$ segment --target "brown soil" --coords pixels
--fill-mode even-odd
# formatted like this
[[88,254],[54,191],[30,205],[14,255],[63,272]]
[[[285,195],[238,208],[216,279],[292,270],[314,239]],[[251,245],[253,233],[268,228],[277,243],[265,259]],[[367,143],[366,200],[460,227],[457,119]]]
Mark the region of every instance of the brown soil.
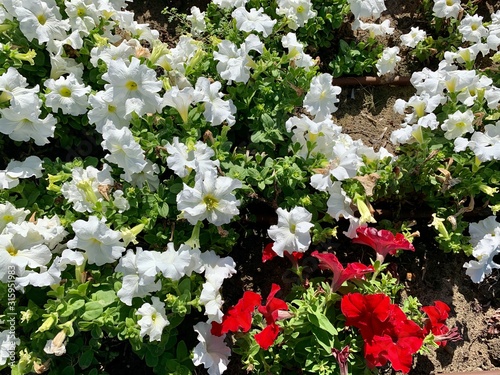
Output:
[[[463,265],[467,258],[462,255],[445,254],[435,247],[430,239],[421,238],[415,241],[416,252],[392,260],[397,273],[405,282],[407,287],[402,296],[409,295],[416,296],[425,306],[439,299],[451,307],[450,326],[457,326],[463,337],[463,341],[451,343],[429,355],[420,355],[416,358],[411,375],[423,375],[484,370],[500,370],[500,278],[498,272],[481,284],[473,284],[465,274]],[[392,131],[399,127],[402,117],[394,113],[392,107],[397,98],[407,99],[415,92],[411,86],[402,87],[386,86],[361,86],[343,87],[339,111],[335,113],[335,120],[350,135],[376,147],[384,146],[393,151],[388,139]],[[263,238],[253,238],[242,244],[243,250],[231,254],[239,266],[240,280],[232,280],[231,287],[224,290],[226,302],[236,301],[241,297],[243,290],[251,289],[268,293],[271,282],[286,283],[287,260],[276,259],[263,265],[260,260]],[[148,23],[159,31],[163,40],[172,43],[176,40],[175,23],[168,23],[168,18],[161,13],[166,3],[155,1],[136,1],[127,8],[135,12],[139,22]],[[402,32],[406,32],[413,26],[426,26],[414,17],[419,1],[385,0],[388,7],[382,18],[390,18],[397,32],[386,41],[392,46]],[[168,5],[187,12],[193,4],[205,9],[208,0],[171,0]],[[491,12],[500,8],[500,3],[495,0],[478,0],[481,11]],[[238,361],[235,357],[227,374],[247,373],[238,368]],[[397,74],[408,75],[411,62],[405,59]],[[424,232],[430,219],[419,219],[418,225]],[[389,370],[380,373],[391,374]],[[197,373],[205,373],[200,368]],[[134,372],[120,371],[125,374]],[[348,251],[355,251],[354,246]]]

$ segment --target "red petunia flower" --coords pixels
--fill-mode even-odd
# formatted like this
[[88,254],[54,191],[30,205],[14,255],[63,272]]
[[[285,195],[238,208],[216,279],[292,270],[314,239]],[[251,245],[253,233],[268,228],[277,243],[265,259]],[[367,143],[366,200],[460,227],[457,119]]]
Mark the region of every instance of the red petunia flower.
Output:
[[236,332],[241,328],[242,332],[246,332],[250,330],[252,322],[252,315],[256,307],[261,304],[261,297],[259,294],[249,291],[245,291],[243,296],[236,305],[230,308],[223,318],[222,322],[218,325],[213,326],[211,332],[215,335],[220,336],[228,332]]
[[423,344],[424,334],[422,329],[413,321],[409,320],[399,306],[390,303],[390,298],[383,294],[363,295],[359,293],[352,293],[344,296],[341,302],[341,311],[346,317],[346,325],[358,327],[365,343],[364,347],[365,359],[370,367],[383,366],[389,361],[394,369],[406,373],[410,370],[413,359],[413,354],[417,352]]
[[331,253],[319,253],[318,251],[314,251],[311,255],[315,257],[320,261],[319,268],[325,270],[329,270],[333,272],[333,277],[331,285],[331,288],[333,292],[337,291],[345,281],[352,279],[363,279],[366,273],[375,272],[373,266],[367,266],[361,263],[355,262],[348,264],[346,268],[344,268],[335,255]]
[[372,227],[358,227],[356,230],[357,237],[352,240],[353,243],[361,244],[369,246],[375,250],[377,254],[377,259],[382,263],[387,255],[388,254],[394,255],[397,250],[406,250],[415,251],[414,247],[401,233],[397,233],[396,236],[391,232],[387,230],[378,230]]
[[446,326],[446,321],[448,317],[450,309],[448,305],[441,301],[435,301],[433,306],[425,306],[420,309],[425,312],[428,318],[425,323],[424,330],[424,334],[427,335],[431,333],[435,336],[435,342],[441,346],[445,346],[448,341],[457,341],[462,339],[462,338],[455,327],[451,329]]
[[258,307],[258,311],[263,315],[266,321],[267,325],[261,332],[255,335],[255,338],[258,344],[265,350],[266,350],[273,344],[279,333],[279,327],[276,323],[276,321],[284,317],[291,316],[285,312],[288,310],[288,306],[285,301],[275,297],[276,294],[280,289],[279,285],[273,283],[271,290],[266,300],[266,304]]

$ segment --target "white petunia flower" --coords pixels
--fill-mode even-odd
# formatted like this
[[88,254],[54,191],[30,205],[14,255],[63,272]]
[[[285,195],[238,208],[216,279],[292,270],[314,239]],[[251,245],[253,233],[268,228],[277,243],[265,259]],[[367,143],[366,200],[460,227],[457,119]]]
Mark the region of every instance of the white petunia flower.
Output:
[[210,322],[214,321],[220,323],[224,315],[222,310],[222,306],[224,302],[220,293],[220,285],[214,285],[212,282],[208,281],[203,284],[199,299],[199,303],[203,306],[205,306],[205,313],[208,317],[208,321]]
[[42,172],[43,168],[42,165],[42,161],[39,157],[35,156],[30,156],[23,161],[23,162],[12,160],[8,163],[6,170],[7,175],[12,178],[25,178],[34,177],[38,178],[42,177]]
[[309,68],[315,65],[315,62],[310,55],[304,53],[303,49],[304,47],[302,43],[298,42],[297,37],[295,33],[290,32],[286,35],[282,37],[281,42],[284,48],[288,49],[288,56],[293,64],[298,67]]
[[203,174],[209,170],[215,172],[219,166],[219,160],[212,161],[211,159],[216,153],[207,144],[200,141],[193,145],[188,146],[180,142],[178,137],[174,137],[172,144],[167,142],[165,148],[169,154],[167,158],[167,166],[171,169],[181,178],[187,176],[192,169],[199,173]]
[[98,25],[100,21],[100,14],[94,3],[83,0],[65,0],[65,11],[68,17],[68,20],[71,26],[72,30],[77,31],[83,36],[89,35],[90,31]]
[[474,247],[478,245],[479,241],[483,238],[488,234],[494,236],[496,229],[500,228],[500,224],[497,220],[496,216],[492,215],[476,223],[470,223],[469,226],[470,242]]
[[135,55],[135,50],[133,46],[129,44],[125,41],[123,41],[116,46],[112,44],[96,45],[90,52],[90,62],[94,67],[98,67],[99,61],[103,61],[108,67],[112,61],[117,61],[121,60],[125,61],[129,61],[130,57]]
[[16,17],[19,22],[19,26],[26,38],[30,41],[36,38],[40,44],[56,39],[65,39],[66,33],[70,28],[68,20],[63,20],[57,6],[50,6],[47,2],[40,0],[22,0],[22,6],[15,7],[15,13]]
[[88,99],[91,107],[87,114],[90,123],[95,125],[97,132],[102,134],[104,126],[109,122],[112,123],[115,128],[120,129],[129,125],[130,121],[125,118],[124,108],[117,103],[110,101],[104,100],[104,91],[99,91],[96,93],[90,95]]
[[158,165],[153,163],[148,159],[146,159],[146,164],[142,171],[138,173],[125,173],[119,176],[126,181],[131,183],[134,186],[141,188],[148,185],[149,191],[153,192],[157,190],[159,186],[159,179],[158,175],[160,171]]
[[191,14],[186,17],[189,22],[191,22],[191,32],[194,36],[198,36],[202,34],[206,29],[206,23],[204,18],[205,16],[205,12],[201,12],[199,8],[195,6],[193,6],[190,10]]
[[219,375],[226,371],[231,351],[229,347],[225,343],[225,334],[219,337],[211,334],[211,324],[200,322],[193,327],[194,331],[198,334],[197,338],[200,343],[194,348],[193,355],[193,362],[196,367],[203,364],[204,368],[208,370],[208,375]]
[[125,249],[123,245],[121,232],[110,229],[105,223],[104,219],[100,220],[95,216],[89,216],[87,221],[82,220],[78,220],[71,225],[75,233],[75,237],[67,243],[68,249],[79,249],[85,251],[89,264],[95,264],[99,266],[109,263],[113,263],[120,258]]
[[273,28],[277,21],[272,19],[268,15],[264,13],[264,9],[262,7],[258,9],[253,8],[248,11],[243,7],[237,7],[232,13],[232,17],[236,19],[236,26],[238,30],[247,32],[256,31],[263,34],[264,37],[268,37],[272,32]]
[[33,88],[28,88],[28,84],[26,78],[19,73],[14,67],[9,67],[7,71],[0,76],[0,89],[1,93],[0,98],[1,101],[5,101],[10,100],[12,104],[22,104],[25,100],[23,96],[27,95],[27,100],[29,100],[34,97],[35,97],[39,90],[39,86],[38,85]]
[[203,114],[206,120],[214,126],[220,125],[225,122],[230,126],[235,125],[235,118],[236,108],[231,99],[227,100],[222,100],[224,94],[220,92],[222,84],[218,81],[211,83],[210,80],[204,77],[200,77],[197,81],[195,87],[196,92],[199,93],[200,97],[199,101],[204,102],[205,109]]
[[161,281],[156,281],[156,273],[153,275],[144,275],[139,268],[141,261],[142,255],[150,251],[145,251],[141,248],[137,248],[136,253],[129,249],[125,255],[121,257],[114,271],[123,273],[122,285],[120,289],[118,290],[117,295],[124,304],[131,306],[132,304],[132,299],[136,297],[143,298],[150,295],[153,292],[161,290]]
[[489,275],[495,269],[500,269],[500,264],[494,262],[494,257],[500,253],[500,227],[496,227],[494,234],[486,234],[476,245],[473,250],[473,255],[476,259],[465,263],[463,266],[466,270],[466,274],[471,278],[473,282],[478,283],[483,281],[485,277]]
[[306,24],[309,19],[316,17],[317,12],[311,8],[314,8],[310,0],[278,0],[278,7],[275,12],[279,15],[285,16],[288,22],[288,27],[293,30],[299,29],[297,27],[302,27]]
[[329,74],[323,73],[316,76],[311,80],[309,90],[304,99],[303,104],[304,108],[311,114],[315,116],[320,121],[330,116],[330,114],[338,110],[335,104],[339,102],[337,96],[341,91],[340,87],[331,85],[333,77]]
[[0,234],[4,230],[8,223],[19,224],[24,221],[24,220],[29,213],[29,210],[17,209],[13,204],[7,201],[0,205]]
[[81,167],[75,167],[72,172],[72,180],[64,183],[61,187],[61,192],[68,201],[73,204],[73,209],[78,212],[93,212],[97,203],[102,201],[107,198],[101,194],[101,188],[114,184],[114,180],[111,176],[111,167],[105,163],[100,171],[93,166],[89,166],[84,169]]
[[49,78],[53,79],[57,79],[64,75],[72,73],[80,83],[82,80],[84,69],[84,65],[81,63],[77,63],[74,58],[65,57],[60,55],[56,55],[52,53],[49,54],[50,60],[51,70]]
[[310,229],[315,225],[311,223],[312,218],[312,214],[302,207],[294,207],[290,212],[281,208],[277,208],[278,220],[278,224],[270,227],[268,231],[269,236],[274,242],[272,249],[279,256],[283,257],[285,251],[290,253],[295,252],[304,252],[308,249],[311,242]]
[[380,17],[381,13],[387,9],[385,5],[384,0],[349,0],[350,9],[354,16],[358,19],[361,17],[368,17],[366,18],[372,17],[376,19]]
[[360,21],[359,22],[359,28],[362,30],[368,31],[371,38],[373,38],[377,36],[392,35],[394,31],[394,28],[390,27],[390,21],[391,20],[387,19],[380,24],[371,23],[367,23]]
[[61,356],[65,354],[66,352],[65,339],[66,341],[66,333],[62,330],[52,339],[47,340],[46,344],[43,349],[45,353],[49,354],[53,354],[56,356]]
[[449,140],[454,139],[463,135],[467,133],[473,133],[474,131],[473,122],[475,117],[471,110],[466,110],[464,113],[458,110],[454,113],[449,115],[447,119],[443,123],[440,128],[445,131],[444,137]]
[[240,7],[245,6],[245,4],[250,0],[213,0],[213,3],[224,9],[230,9],[236,7]]
[[466,14],[460,23],[458,27],[458,31],[462,34],[462,41],[467,41],[475,43],[478,43],[488,36],[488,30],[484,27],[482,23],[483,17],[476,14],[472,15]]
[[9,136],[12,140],[19,141],[28,141],[32,138],[37,145],[41,146],[49,143],[48,137],[53,137],[57,121],[52,114],[48,114],[44,119],[40,118],[42,113],[41,106],[41,100],[34,94],[19,96],[16,101],[12,102],[10,107],[4,109],[0,109],[0,132]]
[[484,126],[484,132],[475,132],[472,136],[470,142],[468,142],[468,146],[474,153],[477,158],[482,162],[493,160],[500,160],[500,122],[498,122],[494,125],[492,124],[488,124]]
[[112,13],[111,19],[117,21],[120,26],[120,28],[132,36],[132,38],[139,40],[145,40],[151,44],[159,38],[159,31],[150,28],[148,24],[142,24],[135,21],[134,17],[134,13],[126,10],[122,10]]
[[132,133],[129,128],[125,127],[118,129],[112,124],[108,122],[103,129],[103,141],[101,144],[104,150],[108,150],[111,153],[104,156],[106,160],[117,165],[124,170],[125,175],[129,176],[134,173],[140,173],[146,166],[145,156],[144,151],[139,144],[134,138]]
[[409,33],[401,35],[400,39],[403,45],[411,48],[415,48],[418,43],[424,40],[427,36],[426,32],[417,27],[411,27],[411,29]]
[[459,13],[462,9],[461,4],[461,0],[434,0],[433,12],[435,17],[444,18],[458,18]]
[[218,226],[229,223],[234,215],[239,213],[238,207],[240,203],[233,194],[233,190],[242,187],[241,181],[227,177],[217,177],[215,173],[210,171],[196,176],[194,189],[185,184],[183,189],[177,196],[177,205],[179,210],[183,212],[184,217],[193,225],[200,221],[206,219],[211,223]]
[[151,297],[152,305],[148,303],[145,303],[137,310],[136,315],[142,316],[137,322],[140,327],[140,335],[143,339],[145,335],[149,335],[149,341],[161,341],[163,329],[170,324],[166,316],[165,305],[158,297]]
[[124,196],[124,194],[123,190],[117,190],[113,192],[113,205],[117,208],[119,213],[122,213],[126,211],[130,208],[130,205],[128,201]]
[[339,181],[334,181],[329,189],[328,187],[329,198],[327,202],[327,206],[328,208],[327,213],[337,221],[342,217],[348,219],[354,217],[354,213],[351,207],[352,200],[342,188],[342,183]]
[[101,78],[108,82],[104,87],[106,91],[103,97],[105,101],[116,103],[125,106],[125,115],[130,117],[133,111],[139,116],[149,113],[155,113],[161,108],[161,98],[158,93],[162,88],[162,82],[157,79],[155,71],[142,64],[136,57],[132,57],[130,64],[128,65],[122,60],[111,60],[108,66],[108,70]]
[[218,51],[213,52],[214,60],[218,61],[216,68],[222,78],[228,81],[228,84],[232,84],[233,81],[237,82],[246,83],[250,77],[250,69],[254,62],[249,54],[249,52],[253,50],[262,53],[263,51],[263,44],[257,36],[251,33],[240,46],[240,49],[233,43],[228,40],[223,40],[218,46]]
[[201,98],[199,94],[191,87],[186,87],[181,90],[176,86],[173,86],[170,90],[166,91],[163,97],[162,103],[162,107],[167,106],[175,108],[179,113],[184,123],[188,123],[188,115],[191,104],[199,102]]
[[75,116],[81,115],[87,113],[88,98],[91,88],[80,83],[72,73],[67,77],[60,76],[57,80],[51,79],[46,80],[44,84],[50,91],[46,94],[45,103],[48,107],[52,108],[52,111],[56,113],[60,108],[63,114],[67,114]]
[[376,63],[377,75],[380,76],[389,73],[393,73],[398,62],[401,61],[401,57],[397,55],[399,52],[399,47],[387,47],[383,50],[382,55]]
[[209,282],[214,286],[218,288],[222,286],[224,280],[232,277],[232,275],[236,274],[236,264],[232,258],[228,256],[226,257],[221,257],[217,255],[214,251],[206,251],[201,253],[200,257],[203,264],[203,268],[205,279]]
[[15,335],[8,329],[7,329],[0,332],[0,366],[6,365],[9,360],[10,362],[11,354],[16,351],[16,347],[20,344],[20,339],[15,337]]

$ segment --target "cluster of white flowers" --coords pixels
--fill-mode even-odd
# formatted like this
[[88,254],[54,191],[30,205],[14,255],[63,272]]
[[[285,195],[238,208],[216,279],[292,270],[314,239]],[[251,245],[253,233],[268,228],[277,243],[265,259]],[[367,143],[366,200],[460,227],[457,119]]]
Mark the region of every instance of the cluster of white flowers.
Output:
[[[496,108],[500,100],[500,90],[494,85],[491,79],[478,73],[474,70],[461,70],[449,61],[443,60],[436,71],[426,69],[412,74],[411,82],[418,92],[407,101],[401,99],[397,100],[394,107],[395,111],[401,114],[405,114],[405,122],[391,134],[391,141],[395,144],[402,144],[423,141],[423,129],[427,128],[431,130],[440,129],[444,131],[444,137],[454,141],[454,149],[457,153],[468,148],[473,151],[480,161],[499,160],[500,156],[499,146],[500,122],[486,125],[481,132],[475,125],[475,117],[471,109],[475,104],[477,100],[484,100],[489,108]],[[440,123],[433,112],[438,106],[446,104],[449,100],[457,100],[465,109],[457,110]],[[404,112],[409,108],[414,110],[409,113]],[[457,99],[452,99],[451,95]]]
[[494,257],[500,253],[500,223],[496,221],[496,216],[491,216],[476,223],[471,223],[469,226],[469,230],[471,238],[470,242],[473,246],[473,255],[476,259],[465,263],[463,268],[466,268],[466,274],[471,277],[472,281],[476,283],[483,281],[485,277],[489,275],[493,269],[500,269],[500,264],[494,262]]

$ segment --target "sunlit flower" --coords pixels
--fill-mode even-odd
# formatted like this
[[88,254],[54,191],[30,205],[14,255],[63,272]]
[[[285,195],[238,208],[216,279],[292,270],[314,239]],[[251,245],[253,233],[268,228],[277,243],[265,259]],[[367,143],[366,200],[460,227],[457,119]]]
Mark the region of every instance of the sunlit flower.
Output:
[[316,76],[311,80],[309,90],[304,99],[303,104],[304,108],[311,114],[315,116],[320,120],[328,117],[332,113],[337,111],[337,108],[335,104],[339,102],[337,95],[341,93],[341,87],[331,85],[333,77],[329,74],[323,73]]
[[310,229],[315,225],[311,223],[312,218],[312,214],[303,207],[294,207],[290,212],[281,208],[277,208],[278,220],[278,224],[270,227],[268,231],[269,236],[274,242],[273,251],[280,256],[283,257],[285,251],[290,252],[305,252],[309,247],[311,240]]
[[488,31],[483,25],[482,21],[483,17],[476,14],[472,15],[466,14],[462,20],[460,21],[460,25],[458,26],[458,30],[462,35],[462,41],[467,41],[475,43],[479,43],[484,38],[488,37]]
[[392,35],[394,31],[394,28],[390,27],[390,21],[391,20],[387,19],[382,22],[383,23],[378,24],[372,23],[367,23],[360,21],[359,22],[359,28],[362,30],[368,31],[371,38],[373,38],[377,36]]
[[403,45],[408,47],[415,48],[418,43],[424,40],[427,36],[425,30],[422,30],[418,27],[411,27],[411,29],[409,33],[401,35],[400,39]]
[[204,18],[205,16],[205,12],[201,12],[199,8],[195,6],[193,6],[190,10],[191,14],[186,17],[189,22],[191,22],[191,33],[195,36],[197,36],[203,33],[206,29],[206,23]]
[[104,91],[99,91],[94,94],[91,94],[88,98],[88,102],[92,108],[87,113],[88,118],[90,123],[95,125],[97,132],[102,134],[104,126],[109,122],[113,124],[115,128],[120,129],[129,125],[130,121],[125,118],[124,109],[119,104],[112,101],[108,101],[104,99]]
[[68,20],[63,20],[57,6],[50,7],[47,2],[40,0],[22,0],[22,6],[15,7],[15,13],[20,25],[19,27],[28,40],[31,41],[36,38],[40,44],[55,39],[63,39],[66,37],[66,33],[70,28]]
[[61,356],[65,354],[66,352],[65,339],[66,341],[66,333],[62,330],[52,339],[47,340],[46,344],[44,348],[44,352],[48,354],[53,354],[56,356]]
[[91,88],[78,82],[76,78],[73,74],[69,74],[67,77],[60,76],[57,80],[51,79],[46,80],[44,84],[50,91],[46,95],[45,104],[52,109],[52,111],[57,113],[60,108],[63,114],[69,114],[75,116],[81,115],[87,112],[88,100],[87,96],[90,92]]
[[125,250],[123,245],[121,232],[112,230],[105,224],[104,219],[100,220],[95,216],[89,216],[87,221],[79,220],[75,221],[72,225],[73,230],[75,233],[75,237],[67,243],[68,249],[79,249],[85,251],[89,264],[95,264],[101,266],[107,263],[112,263],[119,259]]
[[200,101],[200,95],[191,87],[186,87],[181,90],[176,86],[173,86],[170,90],[166,91],[163,97],[162,106],[167,106],[175,108],[179,113],[184,123],[188,123],[188,114],[190,106],[194,103]]
[[77,167],[73,168],[71,181],[64,182],[61,188],[61,192],[68,201],[73,204],[73,209],[78,212],[93,212],[97,202],[102,202],[105,198],[101,193],[101,188],[115,184],[111,174],[111,168],[108,164],[104,164],[101,170],[99,170],[92,166],[89,166],[84,169],[81,167]]
[[463,135],[463,134],[470,133],[474,132],[473,122],[475,117],[471,110],[463,112],[459,110],[454,113],[449,115],[447,119],[442,123],[441,128],[445,131],[444,138],[451,140]]
[[210,171],[216,172],[216,170],[219,165],[219,160],[212,161],[211,159],[216,153],[207,144],[200,141],[193,145],[188,146],[180,142],[178,137],[174,137],[172,144],[168,142],[166,143],[165,148],[169,154],[167,158],[167,166],[171,169],[180,177],[184,177],[188,175],[192,169],[199,173],[204,174],[205,172]]
[[220,125],[225,122],[230,126],[235,125],[235,118],[236,108],[231,99],[227,100],[223,100],[224,94],[220,92],[222,84],[218,81],[212,82],[208,79],[204,77],[199,77],[194,88],[201,96],[200,101],[205,103],[204,118],[214,126]]
[[0,366],[4,365],[10,360],[12,351],[17,349],[15,348],[20,344],[21,340],[14,335],[8,328],[0,332]]
[[200,304],[205,307],[205,313],[208,317],[208,322],[221,322],[223,317],[222,306],[224,302],[221,295],[220,290],[221,285],[215,284],[210,281],[208,281],[203,284],[199,299]]
[[297,37],[295,33],[291,32],[283,36],[281,40],[283,47],[288,49],[288,56],[295,66],[300,67],[307,68],[311,67],[315,65],[315,60],[308,54],[304,53],[303,49],[304,47],[302,43],[298,42]]
[[72,30],[77,30],[83,36],[88,35],[92,29],[94,29],[100,20],[100,15],[98,10],[95,4],[86,2],[85,0],[65,0],[65,7],[66,5],[65,11],[68,16],[68,20],[71,26]]
[[237,7],[232,13],[232,17],[236,19],[236,26],[239,30],[247,32],[256,31],[262,33],[264,37],[269,36],[272,32],[273,28],[277,21],[272,19],[268,15],[264,13],[264,9],[262,7],[258,9],[253,8],[248,11],[243,7]]
[[13,204],[8,201],[4,201],[6,202],[0,204],[0,234],[8,223],[19,224],[24,221],[24,220],[29,213],[29,210],[21,209],[16,208]]
[[110,83],[104,86],[105,92],[103,99],[108,102],[118,103],[125,106],[125,114],[129,117],[133,111],[138,115],[141,116],[147,113],[155,113],[160,107],[161,99],[158,93],[162,88],[162,82],[157,79],[155,71],[142,64],[136,57],[132,57],[131,61],[128,66],[123,60],[110,60],[107,72],[103,74],[102,79]]
[[393,73],[398,62],[401,61],[401,57],[397,55],[399,52],[399,47],[387,47],[383,50],[382,55],[379,59],[375,65],[377,69],[377,75],[380,76],[389,73]]
[[433,8],[434,16],[441,18],[458,18],[459,13],[462,9],[461,4],[461,0],[434,0],[434,4]]
[[200,343],[194,348],[193,355],[193,362],[195,366],[203,365],[207,370],[209,375],[221,375],[227,368],[231,351],[224,341],[225,339],[225,335],[220,336],[216,336],[211,333],[211,324],[200,322],[193,327],[194,331],[198,334],[197,338]]
[[312,4],[310,0],[278,0],[278,7],[275,12],[279,15],[285,16],[288,22],[288,27],[293,30],[295,30],[299,27],[304,26],[308,20],[316,16],[317,12],[313,8]]
[[366,17],[372,17],[376,19],[380,17],[381,14],[386,8],[384,0],[349,0],[350,9],[353,14],[355,18]]
[[234,215],[239,213],[238,207],[240,203],[233,194],[233,190],[242,187],[241,181],[226,177],[217,177],[214,172],[209,171],[202,174],[197,175],[194,189],[185,184],[183,189],[177,196],[177,205],[179,210],[183,212],[184,217],[193,225],[200,221],[207,219],[211,224],[220,225],[229,223]]
[[137,322],[140,327],[140,335],[142,339],[147,334],[149,337],[149,341],[161,341],[163,329],[170,324],[166,316],[165,305],[158,297],[153,296],[151,299],[152,303],[145,303],[137,310],[136,315],[142,316]]

